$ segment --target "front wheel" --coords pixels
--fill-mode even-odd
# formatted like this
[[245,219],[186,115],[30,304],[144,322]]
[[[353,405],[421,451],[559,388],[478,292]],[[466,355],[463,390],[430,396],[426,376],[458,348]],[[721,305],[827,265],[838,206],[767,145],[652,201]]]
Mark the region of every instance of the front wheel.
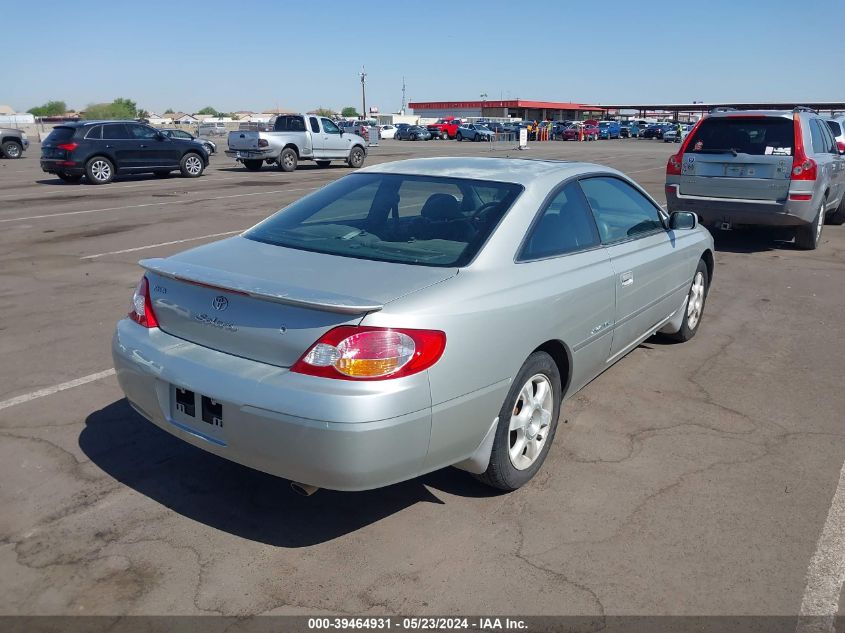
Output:
[[352,168],[360,168],[364,163],[365,157],[365,153],[363,149],[359,146],[354,146],[350,152],[348,162],[348,166]]
[[461,133],[459,131],[456,136],[456,140],[460,142],[463,141],[463,137]]
[[193,152],[189,152],[183,156],[180,162],[180,171],[182,176],[188,178],[196,178],[202,175],[204,168],[204,164],[202,158],[197,154]]
[[795,243],[796,247],[802,250],[813,250],[817,249],[820,243],[823,226],[825,222],[825,206],[823,202],[812,224],[797,228],[795,232]]
[[677,333],[666,335],[670,339],[681,342],[686,342],[695,336],[703,315],[709,284],[709,276],[707,267],[704,261],[700,259],[688,295],[681,328]]
[[284,172],[293,172],[297,168],[298,160],[296,152],[291,148],[285,148],[281,153],[278,162],[279,169]]
[[7,158],[12,159],[16,159],[21,158],[23,152],[23,148],[21,144],[16,141],[8,141],[3,143],[1,148],[2,150],[2,154]]
[[483,474],[477,476],[482,482],[501,490],[512,491],[522,486],[533,478],[543,464],[554,438],[560,409],[561,395],[561,379],[559,370],[554,360],[547,353],[538,351],[531,354],[518,372],[499,414],[499,420],[487,469]]

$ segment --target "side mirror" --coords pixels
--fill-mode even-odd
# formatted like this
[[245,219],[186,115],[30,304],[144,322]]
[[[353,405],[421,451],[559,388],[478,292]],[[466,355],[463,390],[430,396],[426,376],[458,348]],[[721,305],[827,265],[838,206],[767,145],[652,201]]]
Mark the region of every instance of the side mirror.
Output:
[[670,215],[669,222],[669,228],[672,230],[690,230],[695,228],[698,224],[698,219],[695,213],[691,212],[675,212]]

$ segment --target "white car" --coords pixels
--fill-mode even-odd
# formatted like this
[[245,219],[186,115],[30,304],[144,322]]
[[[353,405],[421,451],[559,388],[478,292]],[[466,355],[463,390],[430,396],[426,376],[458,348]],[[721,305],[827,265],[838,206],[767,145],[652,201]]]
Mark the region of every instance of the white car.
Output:
[[382,139],[394,139],[397,129],[395,126],[388,124],[380,126],[380,135]]

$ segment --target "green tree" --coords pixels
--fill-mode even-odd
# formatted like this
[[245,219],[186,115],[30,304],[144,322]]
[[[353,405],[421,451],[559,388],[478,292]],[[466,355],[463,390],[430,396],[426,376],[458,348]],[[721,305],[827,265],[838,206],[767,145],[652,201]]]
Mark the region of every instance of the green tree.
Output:
[[67,111],[67,107],[65,101],[56,100],[52,100],[40,106],[36,106],[27,111],[37,117],[39,117],[63,115]]
[[136,103],[128,99],[122,98],[118,98],[110,103],[90,104],[84,111],[83,118],[88,120],[105,119],[136,119],[138,114]]
[[168,114],[173,114],[176,112],[171,108],[167,108],[164,112],[163,114],[167,115]]
[[150,117],[150,113],[144,109],[139,109],[137,112],[137,118],[140,119],[147,119]]
[[217,110],[210,106],[206,106],[197,112],[196,114],[205,115],[211,115],[216,117],[220,115]]
[[353,106],[347,106],[342,109],[341,115],[345,117],[355,117],[359,116],[357,109]]
[[315,111],[315,113],[319,116],[332,117],[335,113],[330,109],[322,107],[318,107]]

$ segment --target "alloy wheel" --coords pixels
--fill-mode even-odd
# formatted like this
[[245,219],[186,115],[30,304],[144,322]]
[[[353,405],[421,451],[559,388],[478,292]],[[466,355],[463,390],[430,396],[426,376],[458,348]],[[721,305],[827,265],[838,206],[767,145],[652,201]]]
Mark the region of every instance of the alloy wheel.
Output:
[[687,306],[687,323],[690,330],[694,330],[697,326],[700,320],[703,310],[705,291],[704,276],[702,272],[698,271],[695,276],[689,294]]
[[509,424],[509,455],[512,465],[518,470],[524,470],[530,467],[540,455],[545,444],[551,429],[553,407],[553,388],[545,374],[535,374],[524,384],[516,399]]

